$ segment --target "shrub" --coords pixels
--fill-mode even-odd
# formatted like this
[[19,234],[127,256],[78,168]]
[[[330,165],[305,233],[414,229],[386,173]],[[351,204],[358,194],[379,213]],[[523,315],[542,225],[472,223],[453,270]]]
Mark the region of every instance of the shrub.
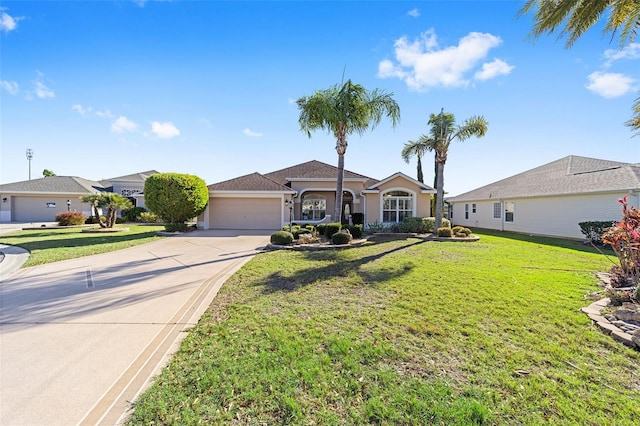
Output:
[[356,225],[351,225],[347,226],[347,228],[354,239],[360,239],[362,238],[364,233],[362,224],[358,224]]
[[342,224],[339,222],[330,222],[332,223],[327,223],[325,228],[324,235],[329,239],[331,239],[334,234],[338,232],[342,229]]
[[168,232],[187,232],[189,229],[189,225],[185,224],[187,223],[181,222],[183,223],[166,223],[165,226],[165,230]]
[[579,222],[578,224],[582,233],[586,238],[588,240],[594,244],[601,245],[603,244],[602,235],[610,228],[615,225],[615,221],[585,221],[583,222]]
[[308,229],[304,228],[299,228],[299,226],[296,230],[294,227],[293,233],[294,239],[298,240],[300,236],[300,235],[307,234],[312,234],[312,231]]
[[360,212],[356,212],[358,213],[352,213],[351,218],[352,216],[352,221],[354,225],[363,225],[364,223],[364,214]]
[[158,223],[159,221],[157,215],[151,212],[141,212],[139,216],[139,220],[144,223]]
[[640,212],[632,206],[630,208],[627,203],[627,196],[618,201],[622,204],[623,211],[622,220],[617,222],[602,235],[602,242],[610,244],[619,260],[622,271],[636,287],[633,296],[636,300],[640,301],[640,250],[637,248],[640,247]]
[[[435,218],[433,217],[426,217],[428,218],[423,218],[423,222],[425,225],[425,233],[432,233],[434,232],[435,222]],[[442,222],[442,227],[451,227],[451,223],[449,219],[443,217]]]
[[293,234],[287,231],[278,231],[274,233],[273,233],[270,238],[270,242],[273,244],[282,245],[287,245],[292,243],[294,239],[294,238]]
[[337,245],[341,245],[348,244],[352,239],[352,235],[347,232],[340,231],[333,234],[331,237],[332,244]]
[[468,236],[472,234],[472,233],[471,229],[467,228],[464,228],[462,232],[466,234],[466,236]]
[[63,213],[59,213],[55,218],[56,222],[61,226],[80,225],[85,224],[86,220],[87,219],[85,215],[79,212],[65,212]]
[[457,226],[452,227],[452,232],[454,235],[463,231],[464,227],[459,225]]
[[309,244],[318,242],[318,238],[313,235],[314,234],[300,234],[298,239],[298,243],[301,244]]
[[167,224],[179,224],[196,217],[204,211],[207,205],[209,196],[206,184],[202,179],[194,175],[174,173],[158,173],[150,176],[146,179],[144,188],[145,202],[149,210],[153,212]]
[[90,216],[85,220],[85,224],[97,224],[101,221],[104,223],[106,221],[106,217],[104,216],[99,216],[101,217],[97,219],[94,215]]
[[383,224],[378,222],[374,222],[367,225],[367,231],[371,233],[381,232],[384,230],[384,226]]
[[452,235],[452,229],[449,227],[444,227],[444,226],[437,229],[437,236],[440,237],[451,237]]
[[129,222],[135,222],[139,220],[139,218],[140,214],[147,211],[145,208],[141,207],[133,207],[128,209],[122,210],[121,215],[124,221]]
[[326,228],[326,224],[324,223],[319,223],[321,224],[317,224],[316,227],[315,227],[318,234],[319,235],[325,235]]

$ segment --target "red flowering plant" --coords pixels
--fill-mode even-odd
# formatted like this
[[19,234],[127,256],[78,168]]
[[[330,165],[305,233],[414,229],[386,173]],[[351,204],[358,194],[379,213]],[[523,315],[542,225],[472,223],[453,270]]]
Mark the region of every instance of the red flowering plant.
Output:
[[636,300],[640,301],[640,212],[632,206],[628,206],[627,198],[626,196],[618,201],[622,204],[623,212],[623,216],[621,221],[617,222],[602,235],[603,242],[610,244],[619,260],[621,270],[628,283],[632,286],[636,286],[633,296]]

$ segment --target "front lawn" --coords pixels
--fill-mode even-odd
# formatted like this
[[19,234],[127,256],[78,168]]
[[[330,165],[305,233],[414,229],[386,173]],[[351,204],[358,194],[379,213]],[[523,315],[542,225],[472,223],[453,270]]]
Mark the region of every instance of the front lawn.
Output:
[[83,233],[81,228],[44,228],[40,230],[26,230],[0,235],[0,243],[18,246],[30,251],[30,257],[23,267],[27,267],[80,257],[118,250],[153,241],[163,237],[157,236],[157,231],[164,230],[164,226],[131,225],[126,224],[130,231],[110,233]]
[[610,269],[611,263],[604,256],[575,242],[485,232],[476,243],[446,243],[417,240],[383,241],[355,249],[326,252],[277,251],[260,254],[235,274],[223,287],[202,319],[183,342],[180,350],[151,387],[139,398],[129,424],[435,424],[549,424],[632,425],[640,419],[640,353],[628,348],[600,332],[579,309],[589,304],[584,295],[597,289],[593,271]]

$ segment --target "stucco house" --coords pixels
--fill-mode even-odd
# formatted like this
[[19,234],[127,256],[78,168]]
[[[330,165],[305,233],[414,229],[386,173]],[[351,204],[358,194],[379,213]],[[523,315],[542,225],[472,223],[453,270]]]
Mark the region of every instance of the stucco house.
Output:
[[77,211],[89,216],[93,214],[89,205],[80,201],[81,196],[104,191],[118,193],[130,199],[135,205],[144,207],[143,195],[144,183],[147,177],[159,172],[153,170],[99,181],[95,181],[73,176],[52,176],[0,185],[0,222],[43,222],[54,221],[58,213],[69,211]]
[[401,222],[407,216],[430,216],[430,198],[435,189],[401,173],[396,173],[382,180],[378,180],[346,170],[344,172],[342,218],[332,218],[336,194],[337,168],[328,164],[313,160],[265,174],[255,173],[209,185],[209,203],[204,213],[198,217],[198,227],[204,229],[279,229],[290,222],[314,224],[331,221],[347,222],[353,213],[363,213],[364,224]]
[[640,165],[571,155],[538,167],[459,195],[445,199],[451,206],[450,218],[455,225],[570,238],[583,238],[578,222],[589,221],[621,220],[621,206],[617,201],[626,195],[630,206],[640,207]]

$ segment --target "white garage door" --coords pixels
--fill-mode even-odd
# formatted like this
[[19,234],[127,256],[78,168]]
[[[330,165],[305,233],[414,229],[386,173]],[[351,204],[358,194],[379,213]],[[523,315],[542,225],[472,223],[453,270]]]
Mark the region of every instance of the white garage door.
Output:
[[[66,202],[67,198],[46,197],[26,197],[14,196],[12,199],[12,208],[13,212],[12,217],[12,221],[29,222],[44,222],[55,221],[56,214],[68,211],[67,210]],[[79,201],[76,201],[77,207],[79,207]]]
[[210,205],[210,228],[217,229],[269,229],[278,230],[281,226],[281,199],[261,198],[212,198]]

